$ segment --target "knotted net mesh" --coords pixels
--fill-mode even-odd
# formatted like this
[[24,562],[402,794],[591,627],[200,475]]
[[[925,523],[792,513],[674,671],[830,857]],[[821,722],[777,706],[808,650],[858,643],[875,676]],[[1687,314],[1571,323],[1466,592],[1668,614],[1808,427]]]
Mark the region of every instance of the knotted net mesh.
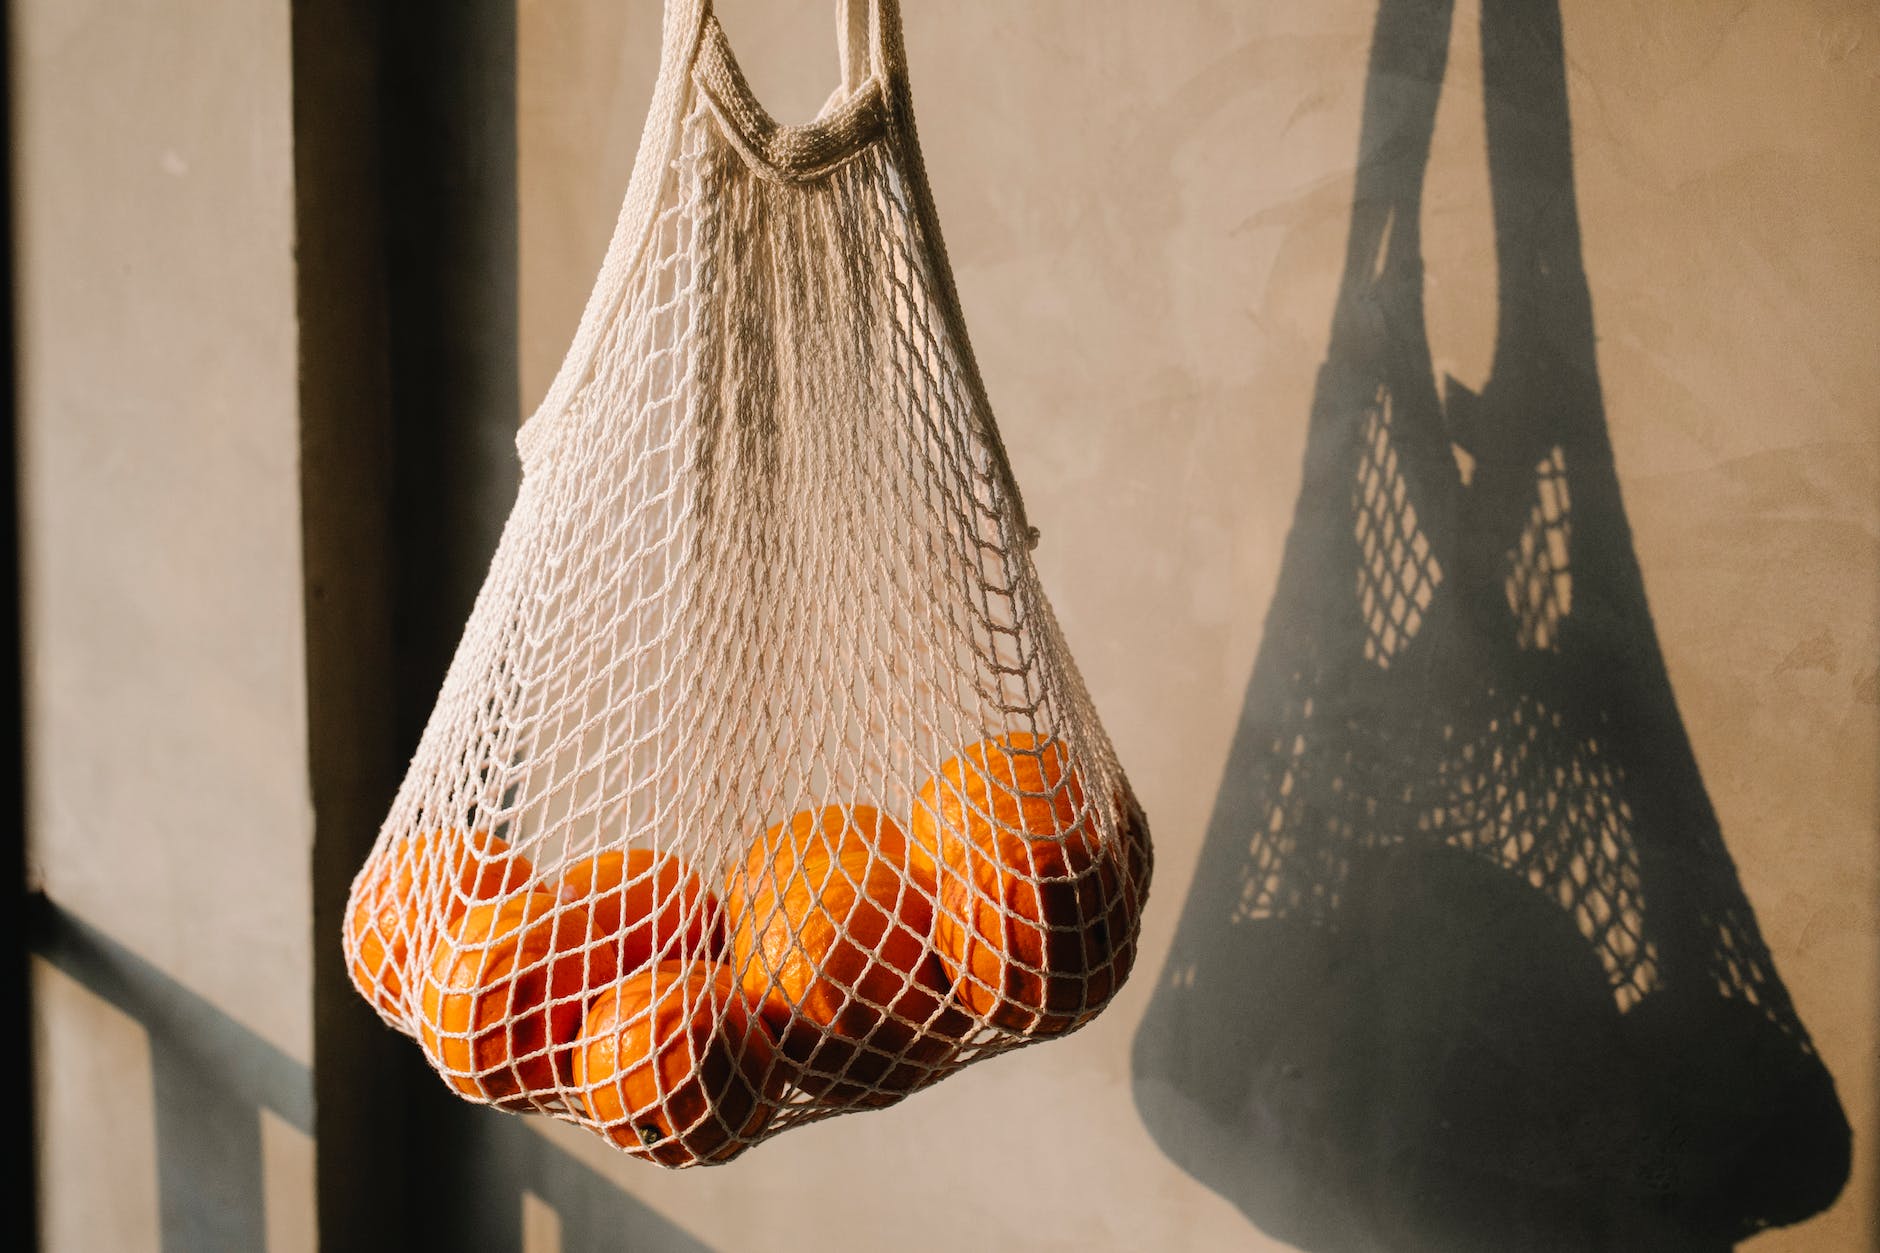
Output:
[[897,1100],[972,1061],[1083,1025],[1127,977],[1150,867],[1146,828],[1037,580],[1028,527],[965,340],[912,131],[893,5],[867,12],[868,63],[809,126],[779,128],[754,102],[707,7],[676,2],[668,11],[665,66],[629,200],[577,344],[549,401],[523,432],[523,485],[431,718],[349,905],[345,947],[357,987],[466,1099],[583,1122],[630,1152],[673,1166],[720,1161],[796,1123]]

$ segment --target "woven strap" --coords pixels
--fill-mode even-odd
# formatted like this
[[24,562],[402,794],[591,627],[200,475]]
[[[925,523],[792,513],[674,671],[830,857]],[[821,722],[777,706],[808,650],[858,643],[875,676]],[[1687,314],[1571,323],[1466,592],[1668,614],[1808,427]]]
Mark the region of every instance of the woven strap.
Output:
[[[716,19],[707,19],[693,73],[730,139],[756,171],[773,181],[800,182],[819,179],[881,137],[886,124],[886,108],[881,79],[867,73],[852,87],[846,82],[814,121],[800,125],[782,125],[755,99]],[[845,39],[844,55],[847,60],[850,47]]]

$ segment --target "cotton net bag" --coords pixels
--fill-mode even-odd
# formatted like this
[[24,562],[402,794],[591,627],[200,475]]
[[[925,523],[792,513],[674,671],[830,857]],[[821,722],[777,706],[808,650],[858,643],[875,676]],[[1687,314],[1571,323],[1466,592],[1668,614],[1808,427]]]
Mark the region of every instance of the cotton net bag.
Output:
[[1147,828],[1037,581],[1027,521],[966,338],[918,151],[894,0],[838,6],[843,84],[811,124],[779,126],[753,98],[705,0],[669,0],[658,84],[620,220],[574,344],[543,406],[521,431],[522,488],[415,757],[351,897],[344,946],[357,987],[466,1099],[580,1122],[628,1152],[671,1166],[723,1161],[790,1125],[894,1102],[972,1061],[1083,1026],[1111,999],[1130,969],[1151,865]]

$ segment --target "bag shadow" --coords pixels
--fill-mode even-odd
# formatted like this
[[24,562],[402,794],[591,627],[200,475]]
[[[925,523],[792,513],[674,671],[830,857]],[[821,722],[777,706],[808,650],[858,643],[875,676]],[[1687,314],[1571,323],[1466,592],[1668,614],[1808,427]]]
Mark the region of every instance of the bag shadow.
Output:
[[1418,213],[1452,18],[1448,0],[1381,0],[1371,51],[1347,264],[1310,421],[1304,480],[1266,628],[1190,895],[1133,1051],[1134,1095],[1147,1128],[1171,1159],[1271,1234],[1308,1250],[1723,1249],[1763,1227],[1796,1222],[1831,1205],[1849,1174],[1850,1131],[1834,1087],[1781,982],[1730,860],[1670,688],[1623,511],[1603,409],[1577,221],[1559,13],[1555,1],[1482,0],[1482,56],[1499,296],[1494,363],[1480,396],[1434,378],[1423,315]]

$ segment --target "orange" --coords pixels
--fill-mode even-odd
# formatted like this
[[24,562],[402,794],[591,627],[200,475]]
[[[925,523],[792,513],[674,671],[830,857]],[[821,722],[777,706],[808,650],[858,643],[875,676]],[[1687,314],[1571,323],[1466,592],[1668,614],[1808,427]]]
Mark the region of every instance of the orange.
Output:
[[664,962],[626,977],[600,994],[588,1013],[574,1061],[573,1081],[602,1135],[632,1155],[674,1167],[729,1161],[760,1137],[777,1108],[785,1084],[768,1030],[746,1005],[730,969],[718,963]]
[[561,901],[585,905],[589,913],[591,938],[617,944],[619,971],[630,972],[659,960],[706,957],[716,961],[723,951],[722,922],[717,899],[677,856],[639,849],[601,852],[575,862],[560,872],[558,893]]
[[556,1098],[558,1081],[571,1074],[573,1046],[583,1019],[585,998],[592,989],[612,983],[617,975],[607,949],[585,950],[589,919],[583,907],[560,903],[551,892],[536,890],[470,908],[452,934],[437,945],[423,982],[418,1026],[421,1044],[451,1086],[464,1095],[516,1109]]
[[742,866],[734,868],[727,889],[731,961],[747,999],[769,1017],[799,1090],[830,1104],[889,1105],[936,1076],[968,1025],[956,1010],[943,1010],[947,987],[931,945],[933,879],[909,865],[905,835],[873,807],[859,805],[801,812],[756,843]]
[[1096,1013],[1122,984],[1133,961],[1136,925],[1148,868],[1147,831],[1134,804],[1126,806],[1126,868],[1101,844],[1077,771],[1067,768],[1062,743],[1019,732],[974,744],[944,765],[919,791],[911,824],[918,859],[942,865],[934,943],[959,1000],[972,1012],[1006,1030],[1026,1034],[1056,1034],[1080,1025]]
[[[453,928],[474,902],[495,898],[527,882],[535,874],[526,857],[512,852],[507,842],[480,831],[465,835],[455,829],[399,837],[387,844],[362,872],[351,891],[344,932],[352,977],[360,992],[384,1013],[401,1017],[406,1011],[404,996],[412,966],[424,964],[422,951],[414,962],[412,949]],[[435,910],[436,931],[420,935],[427,910]]]

